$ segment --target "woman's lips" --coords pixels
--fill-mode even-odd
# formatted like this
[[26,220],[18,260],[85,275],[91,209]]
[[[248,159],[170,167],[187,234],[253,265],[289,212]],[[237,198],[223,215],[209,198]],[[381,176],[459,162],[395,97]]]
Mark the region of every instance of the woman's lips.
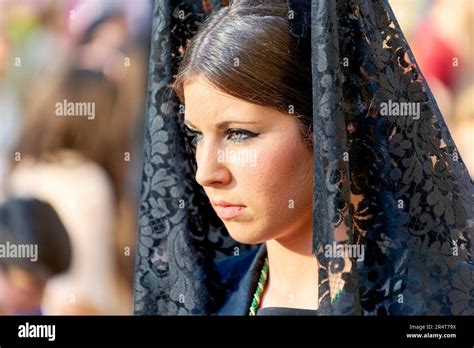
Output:
[[236,206],[230,205],[226,206],[220,205],[215,205],[214,208],[218,216],[223,219],[231,219],[241,214],[246,207],[247,206]]

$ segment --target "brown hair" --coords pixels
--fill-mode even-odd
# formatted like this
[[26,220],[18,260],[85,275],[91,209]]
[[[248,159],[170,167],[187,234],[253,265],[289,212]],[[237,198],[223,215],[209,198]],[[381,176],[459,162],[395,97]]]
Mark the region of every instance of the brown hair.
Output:
[[202,25],[187,47],[174,85],[174,89],[181,101],[184,102],[184,86],[198,77],[203,77],[213,85],[225,93],[256,104],[273,108],[284,113],[293,113],[300,121],[306,138],[312,131],[312,96],[310,34],[300,38],[292,35],[289,30],[287,1],[249,5],[244,3],[225,7],[213,13]]

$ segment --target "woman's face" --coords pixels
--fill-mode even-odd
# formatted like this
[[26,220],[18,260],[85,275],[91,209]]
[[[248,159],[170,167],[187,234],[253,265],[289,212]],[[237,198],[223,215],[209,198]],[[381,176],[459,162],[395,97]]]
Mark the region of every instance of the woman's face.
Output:
[[230,234],[237,241],[248,244],[262,243],[269,240],[286,238],[305,229],[312,229],[313,151],[304,143],[301,133],[299,123],[295,117],[267,107],[256,105],[220,92],[204,80],[199,78],[187,84],[184,89],[186,105],[185,122],[194,137],[196,148],[197,171],[196,180],[204,189],[218,215],[222,220]]

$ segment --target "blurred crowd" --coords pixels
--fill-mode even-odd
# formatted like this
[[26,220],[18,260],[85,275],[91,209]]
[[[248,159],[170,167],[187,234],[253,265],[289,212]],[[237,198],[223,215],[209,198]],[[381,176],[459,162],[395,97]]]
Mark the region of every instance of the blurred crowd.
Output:
[[0,249],[0,314],[132,314],[132,287],[141,167],[142,138],[153,0],[0,0],[0,248],[5,253],[20,245],[37,245],[39,255],[34,262],[25,262],[20,258],[2,258]]
[[[153,0],[0,0],[0,314],[132,314],[132,288],[139,193],[149,47]],[[474,176],[474,149],[471,145],[474,134],[474,26],[474,0],[389,0],[429,84],[470,173]],[[6,252],[13,253],[12,245],[38,245],[38,255],[35,261],[4,257]]]

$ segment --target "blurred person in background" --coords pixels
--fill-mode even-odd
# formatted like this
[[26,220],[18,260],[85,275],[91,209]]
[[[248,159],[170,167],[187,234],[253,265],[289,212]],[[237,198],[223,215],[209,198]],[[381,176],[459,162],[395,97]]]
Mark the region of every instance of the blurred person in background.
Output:
[[50,205],[35,199],[11,199],[0,205],[0,314],[21,315],[42,315],[41,305],[46,284],[50,278],[67,270],[71,261],[71,247],[68,234],[58,215]]
[[[119,210],[123,198],[123,183],[127,164],[124,153],[129,150],[129,129],[133,120],[130,116],[117,110],[117,85],[101,73],[88,70],[71,69],[58,81],[41,81],[49,87],[36,90],[26,115],[25,123],[17,145],[14,149],[15,157],[9,183],[9,194],[15,197],[34,197],[50,203],[58,213],[70,235],[73,252],[72,266],[68,272],[51,280],[46,289],[44,304],[45,314],[124,314],[130,311],[130,293],[118,270],[115,257],[115,238],[118,228],[129,227],[129,215],[120,215]],[[72,115],[58,114],[58,106],[66,102],[75,105],[86,103],[94,108],[94,118],[84,115]]]
[[[48,314],[131,314],[131,287],[133,282],[137,205],[141,168],[141,145],[146,88],[147,56],[152,0],[120,1],[71,0],[61,1],[40,0],[36,1],[9,2],[7,26],[12,37],[13,49],[10,58],[13,86],[21,91],[23,111],[16,120],[16,125],[23,127],[16,147],[10,149],[8,158],[13,166],[8,186],[0,190],[14,196],[31,197],[42,197],[56,208],[70,234],[75,254],[70,272],[53,279],[47,286],[44,302],[44,311]],[[55,104],[62,101],[94,103],[96,116],[93,120],[82,117],[61,117],[55,115]],[[14,57],[22,57],[22,67],[13,67]]]
[[[99,3],[95,1],[86,0],[78,2],[74,8],[75,18],[70,23],[72,32],[78,45],[73,61],[76,68],[94,71],[102,74],[115,83],[117,87],[116,109],[121,113],[128,116],[130,122],[123,136],[128,136],[127,141],[128,146],[124,157],[128,157],[123,179],[119,188],[122,199],[118,202],[118,214],[123,217],[122,224],[114,231],[118,254],[118,266],[127,282],[131,285],[133,281],[134,263],[129,260],[134,257],[136,238],[136,220],[140,182],[143,121],[144,113],[148,55],[144,45],[148,45],[148,39],[132,37],[131,31],[127,26],[129,20],[124,11],[124,5],[131,2],[104,1]],[[134,22],[135,30],[142,28],[139,32],[143,33],[146,22],[142,18],[140,24]],[[137,0],[135,12],[143,6],[146,2]],[[123,258],[124,247],[131,253],[131,257]],[[88,14],[86,17],[80,14]]]

